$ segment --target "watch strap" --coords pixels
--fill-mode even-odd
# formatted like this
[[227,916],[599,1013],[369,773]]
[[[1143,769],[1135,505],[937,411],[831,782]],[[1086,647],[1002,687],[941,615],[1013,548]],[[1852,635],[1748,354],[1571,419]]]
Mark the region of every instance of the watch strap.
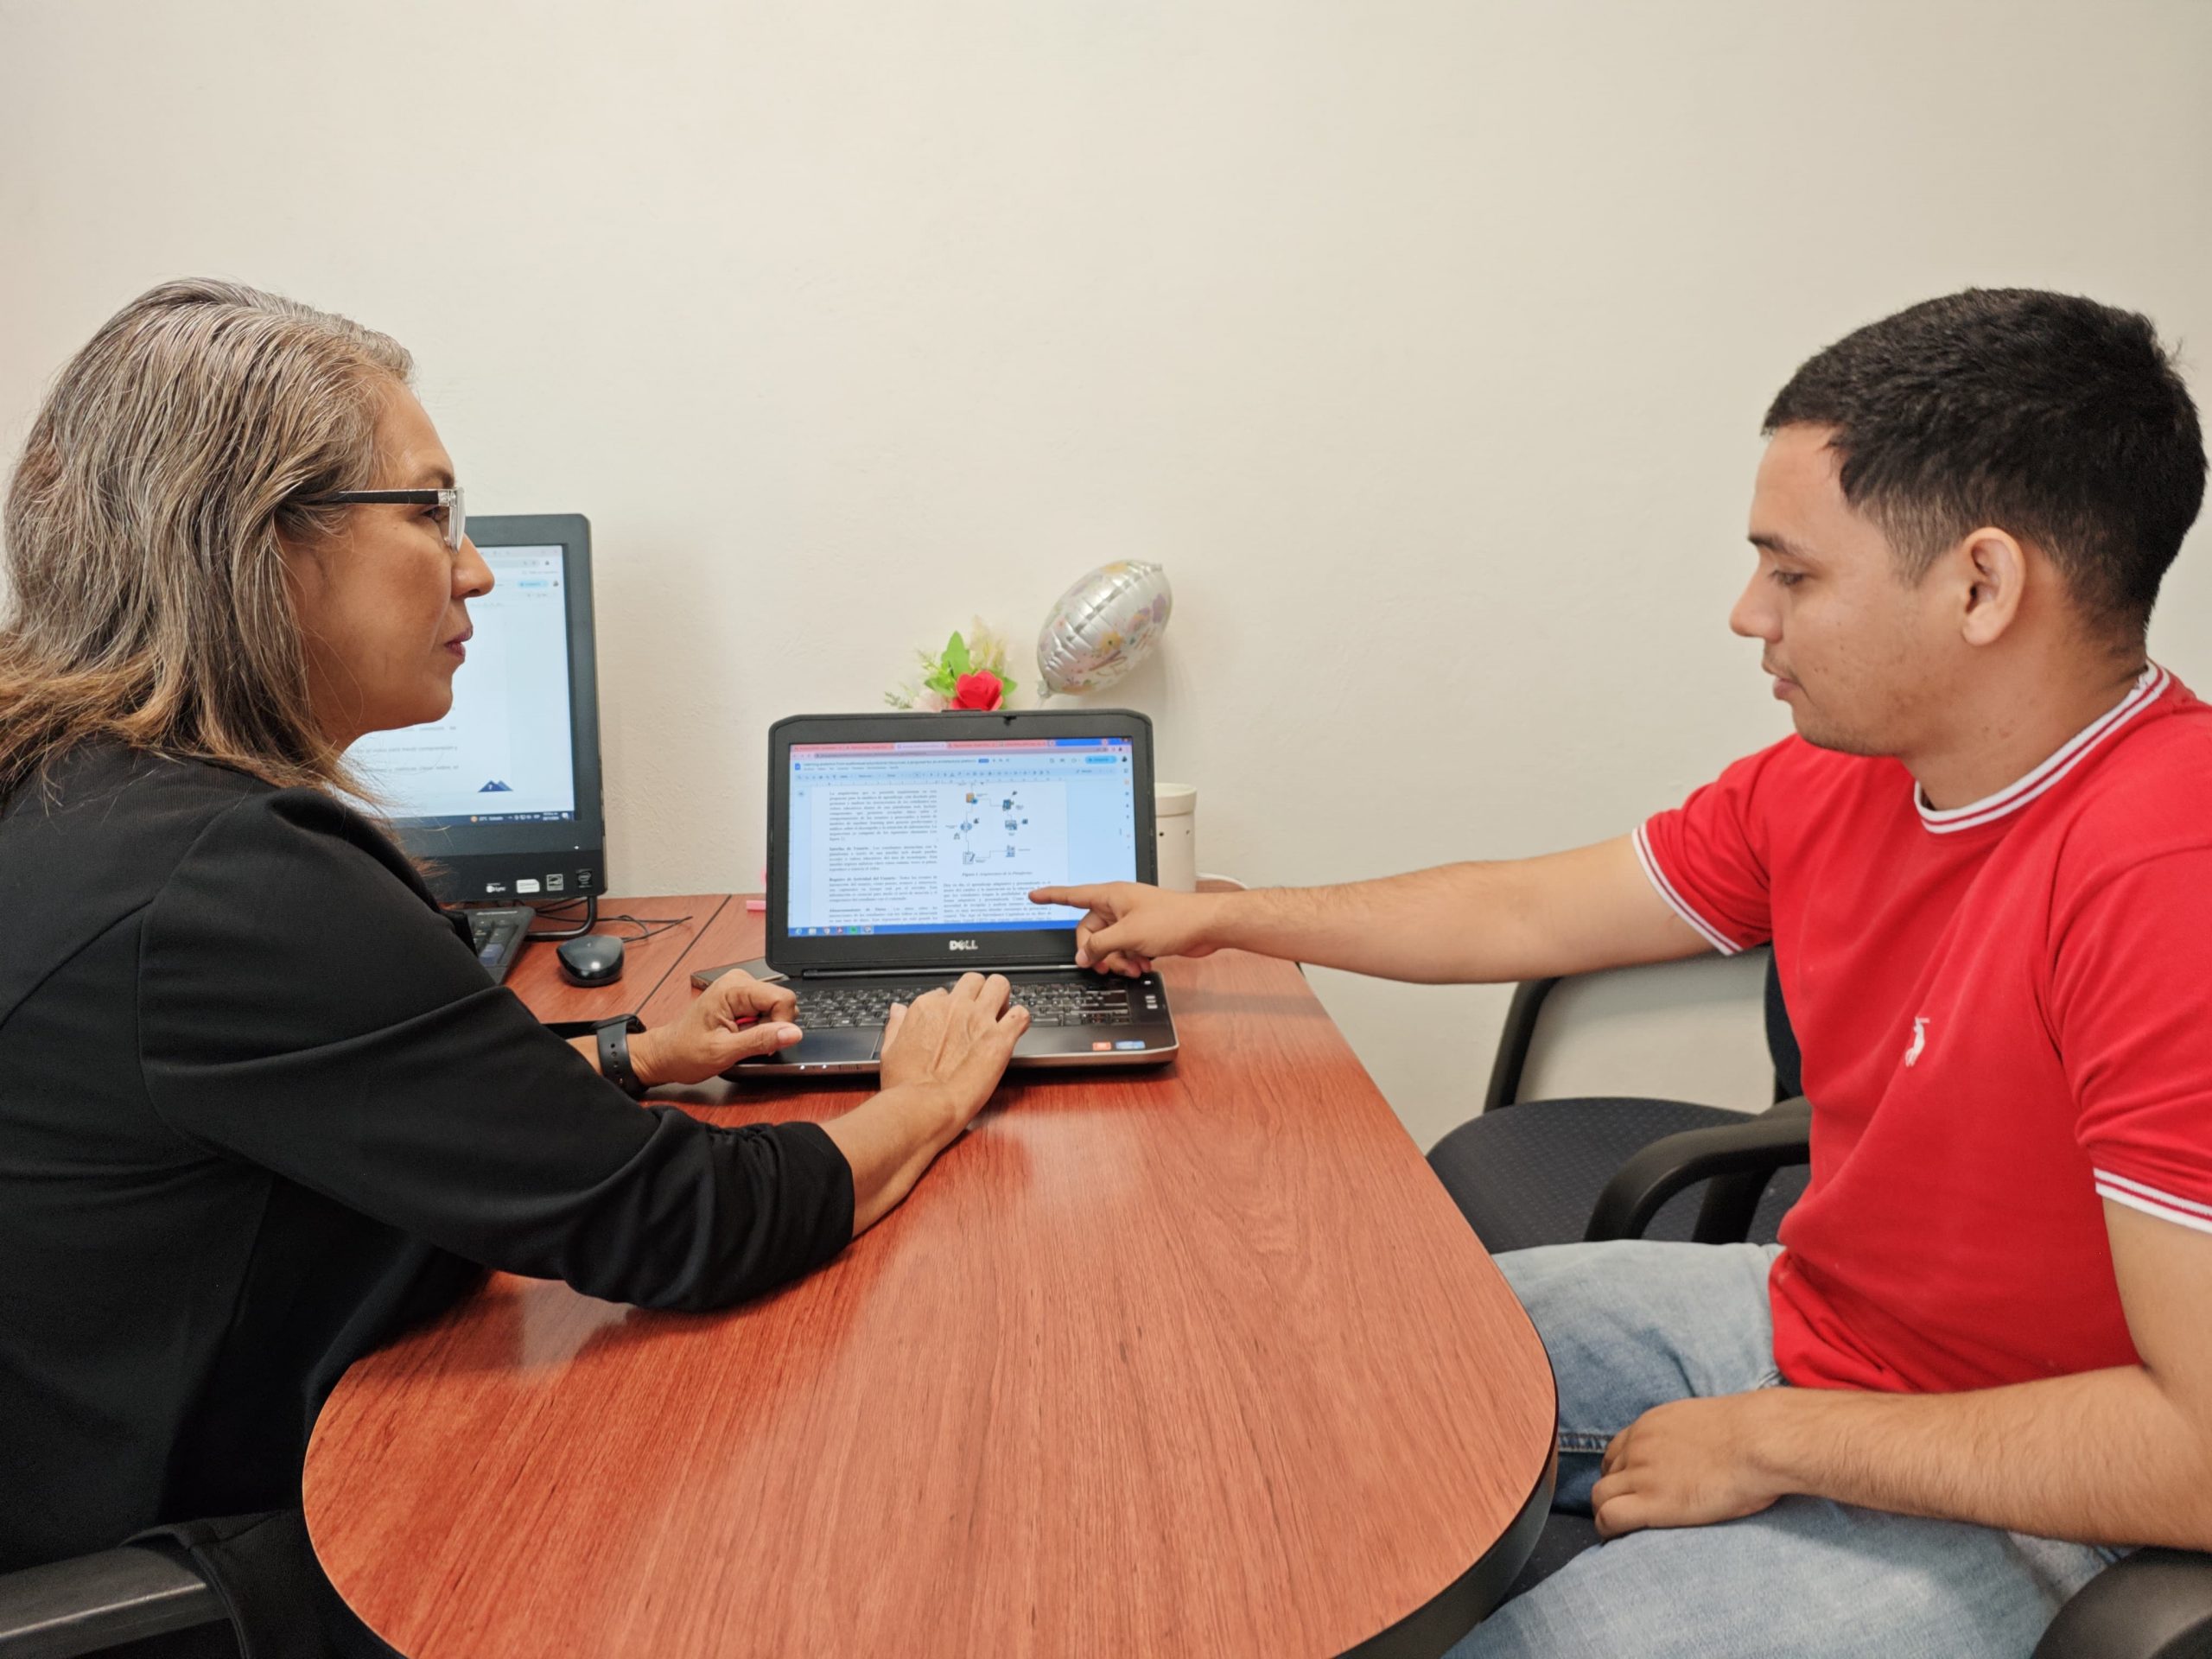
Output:
[[595,1030],[599,1070],[603,1078],[617,1086],[632,1099],[641,1099],[647,1090],[632,1066],[627,1038],[632,1030],[643,1031],[645,1026],[632,1015],[601,1023]]

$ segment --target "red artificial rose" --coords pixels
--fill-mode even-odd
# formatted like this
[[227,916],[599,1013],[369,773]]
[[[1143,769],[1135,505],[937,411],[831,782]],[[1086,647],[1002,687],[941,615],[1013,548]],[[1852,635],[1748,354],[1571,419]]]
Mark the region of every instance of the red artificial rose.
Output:
[[955,694],[950,707],[956,709],[988,711],[999,709],[1003,699],[1003,683],[996,674],[985,671],[961,675],[957,678]]

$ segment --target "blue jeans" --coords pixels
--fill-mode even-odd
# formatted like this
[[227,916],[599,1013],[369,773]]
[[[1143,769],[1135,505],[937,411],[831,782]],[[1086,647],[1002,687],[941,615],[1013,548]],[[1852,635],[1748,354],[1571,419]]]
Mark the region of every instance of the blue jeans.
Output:
[[[1955,1522],[1908,1516],[1793,1496],[1758,1515],[1713,1527],[1640,1531],[1586,1551],[1529,1592],[1503,1605],[1454,1649],[1450,1659],[1734,1659],[1764,1654],[1856,1659],[2025,1659],[2061,1605],[2120,1552]],[[1554,1507],[1586,1515],[1605,1445],[1647,1408],[1669,1401],[1779,1386],[1765,1280],[1777,1247],[1625,1242],[1529,1249],[1497,1258],[1548,1347],[1559,1387],[1560,1472]]]

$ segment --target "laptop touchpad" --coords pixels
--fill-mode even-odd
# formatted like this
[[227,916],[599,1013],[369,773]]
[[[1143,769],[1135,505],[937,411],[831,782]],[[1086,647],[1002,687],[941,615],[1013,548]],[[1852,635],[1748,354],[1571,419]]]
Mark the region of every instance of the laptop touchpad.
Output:
[[829,1027],[807,1029],[802,1039],[787,1049],[780,1051],[765,1064],[786,1068],[836,1064],[864,1063],[876,1057],[881,1034],[880,1027]]

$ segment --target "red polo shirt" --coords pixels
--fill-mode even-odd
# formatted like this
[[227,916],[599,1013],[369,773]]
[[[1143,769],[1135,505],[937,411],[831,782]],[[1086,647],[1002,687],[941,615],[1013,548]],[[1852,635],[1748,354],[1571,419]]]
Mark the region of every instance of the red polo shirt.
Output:
[[1665,899],[1723,953],[1773,940],[1813,1111],[1811,1185],[1785,1221],[1770,1287],[1778,1365],[1798,1385],[1953,1391],[2138,1363],[2117,1292],[2101,1201],[2109,1198],[2179,1225],[2212,1233],[2212,711],[2155,665],[2123,701],[2026,777],[1978,804],[1932,810],[1901,763],[1824,752],[1793,737],[1742,760],[1634,836],[1647,873]]

